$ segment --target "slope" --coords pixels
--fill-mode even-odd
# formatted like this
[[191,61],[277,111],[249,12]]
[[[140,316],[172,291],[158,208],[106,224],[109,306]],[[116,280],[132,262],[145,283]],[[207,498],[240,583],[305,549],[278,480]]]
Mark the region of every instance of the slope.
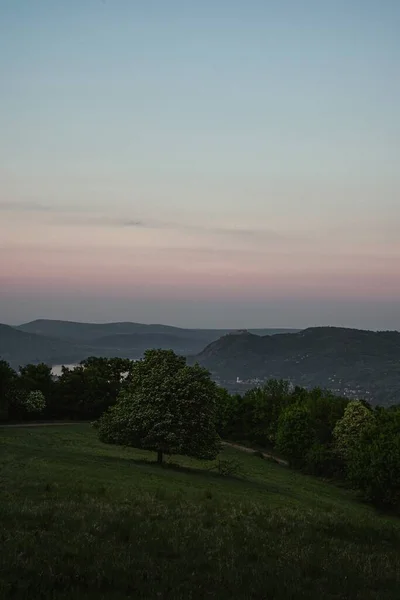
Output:
[[368,507],[357,503],[351,493],[232,449],[225,449],[219,458],[241,464],[243,478],[223,478],[209,471],[209,464],[173,456],[173,463],[163,469],[148,461],[155,458],[147,452],[102,445],[98,442],[94,431],[87,425],[73,426],[1,430],[0,470],[5,491],[0,497],[0,536],[3,542],[0,557],[0,597],[53,599],[82,598],[88,599],[161,598],[176,600],[204,598],[225,599],[277,598],[282,599],[325,600],[397,600],[400,581],[398,566],[399,521],[376,514]]
[[194,358],[224,380],[234,379],[238,376],[243,379],[254,378],[288,378],[298,385],[327,387],[343,392],[365,395],[375,402],[379,401],[388,404],[397,401],[400,393],[400,332],[376,332],[342,328],[322,327],[307,329],[298,333],[259,337],[248,333],[228,335],[211,344]]

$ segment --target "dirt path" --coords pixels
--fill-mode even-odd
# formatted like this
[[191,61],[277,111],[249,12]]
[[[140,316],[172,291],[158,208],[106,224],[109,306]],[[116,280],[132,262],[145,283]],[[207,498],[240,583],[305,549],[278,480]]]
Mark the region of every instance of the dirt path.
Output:
[[[222,444],[226,446],[229,446],[236,449],[243,451],[247,453],[253,453],[257,451],[252,448],[246,447],[244,446],[229,442],[224,442],[223,440]],[[274,460],[274,461],[283,466],[289,466],[289,462],[285,460],[268,453],[261,452],[262,456],[265,458]]]

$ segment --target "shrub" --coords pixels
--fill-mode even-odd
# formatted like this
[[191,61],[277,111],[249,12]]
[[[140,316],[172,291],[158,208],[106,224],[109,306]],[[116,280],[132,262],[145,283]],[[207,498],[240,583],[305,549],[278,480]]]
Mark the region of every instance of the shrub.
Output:
[[43,412],[46,406],[46,401],[44,395],[41,391],[36,390],[30,392],[25,396],[23,401],[24,407],[28,413],[39,413]]

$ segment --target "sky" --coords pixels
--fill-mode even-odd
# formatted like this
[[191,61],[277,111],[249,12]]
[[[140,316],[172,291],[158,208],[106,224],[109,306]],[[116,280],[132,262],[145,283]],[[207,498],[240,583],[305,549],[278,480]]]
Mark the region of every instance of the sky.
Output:
[[300,327],[331,325],[377,329],[400,329],[400,35],[400,2],[396,0],[280,0],[17,0],[0,0],[0,322],[15,324],[42,317],[86,321],[133,321],[195,327]]

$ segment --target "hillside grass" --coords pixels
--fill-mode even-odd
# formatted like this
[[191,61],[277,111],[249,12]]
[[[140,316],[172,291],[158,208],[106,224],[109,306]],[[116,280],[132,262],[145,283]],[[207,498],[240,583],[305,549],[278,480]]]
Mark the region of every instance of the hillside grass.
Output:
[[161,598],[170,599],[327,599],[398,600],[400,587],[400,521],[386,517],[359,503],[351,492],[289,470],[261,458],[225,447],[220,459],[240,462],[245,478],[226,478],[209,471],[210,464],[181,457],[172,457],[164,468],[154,464],[155,454],[101,444],[89,425],[0,429],[0,598],[83,599]]

